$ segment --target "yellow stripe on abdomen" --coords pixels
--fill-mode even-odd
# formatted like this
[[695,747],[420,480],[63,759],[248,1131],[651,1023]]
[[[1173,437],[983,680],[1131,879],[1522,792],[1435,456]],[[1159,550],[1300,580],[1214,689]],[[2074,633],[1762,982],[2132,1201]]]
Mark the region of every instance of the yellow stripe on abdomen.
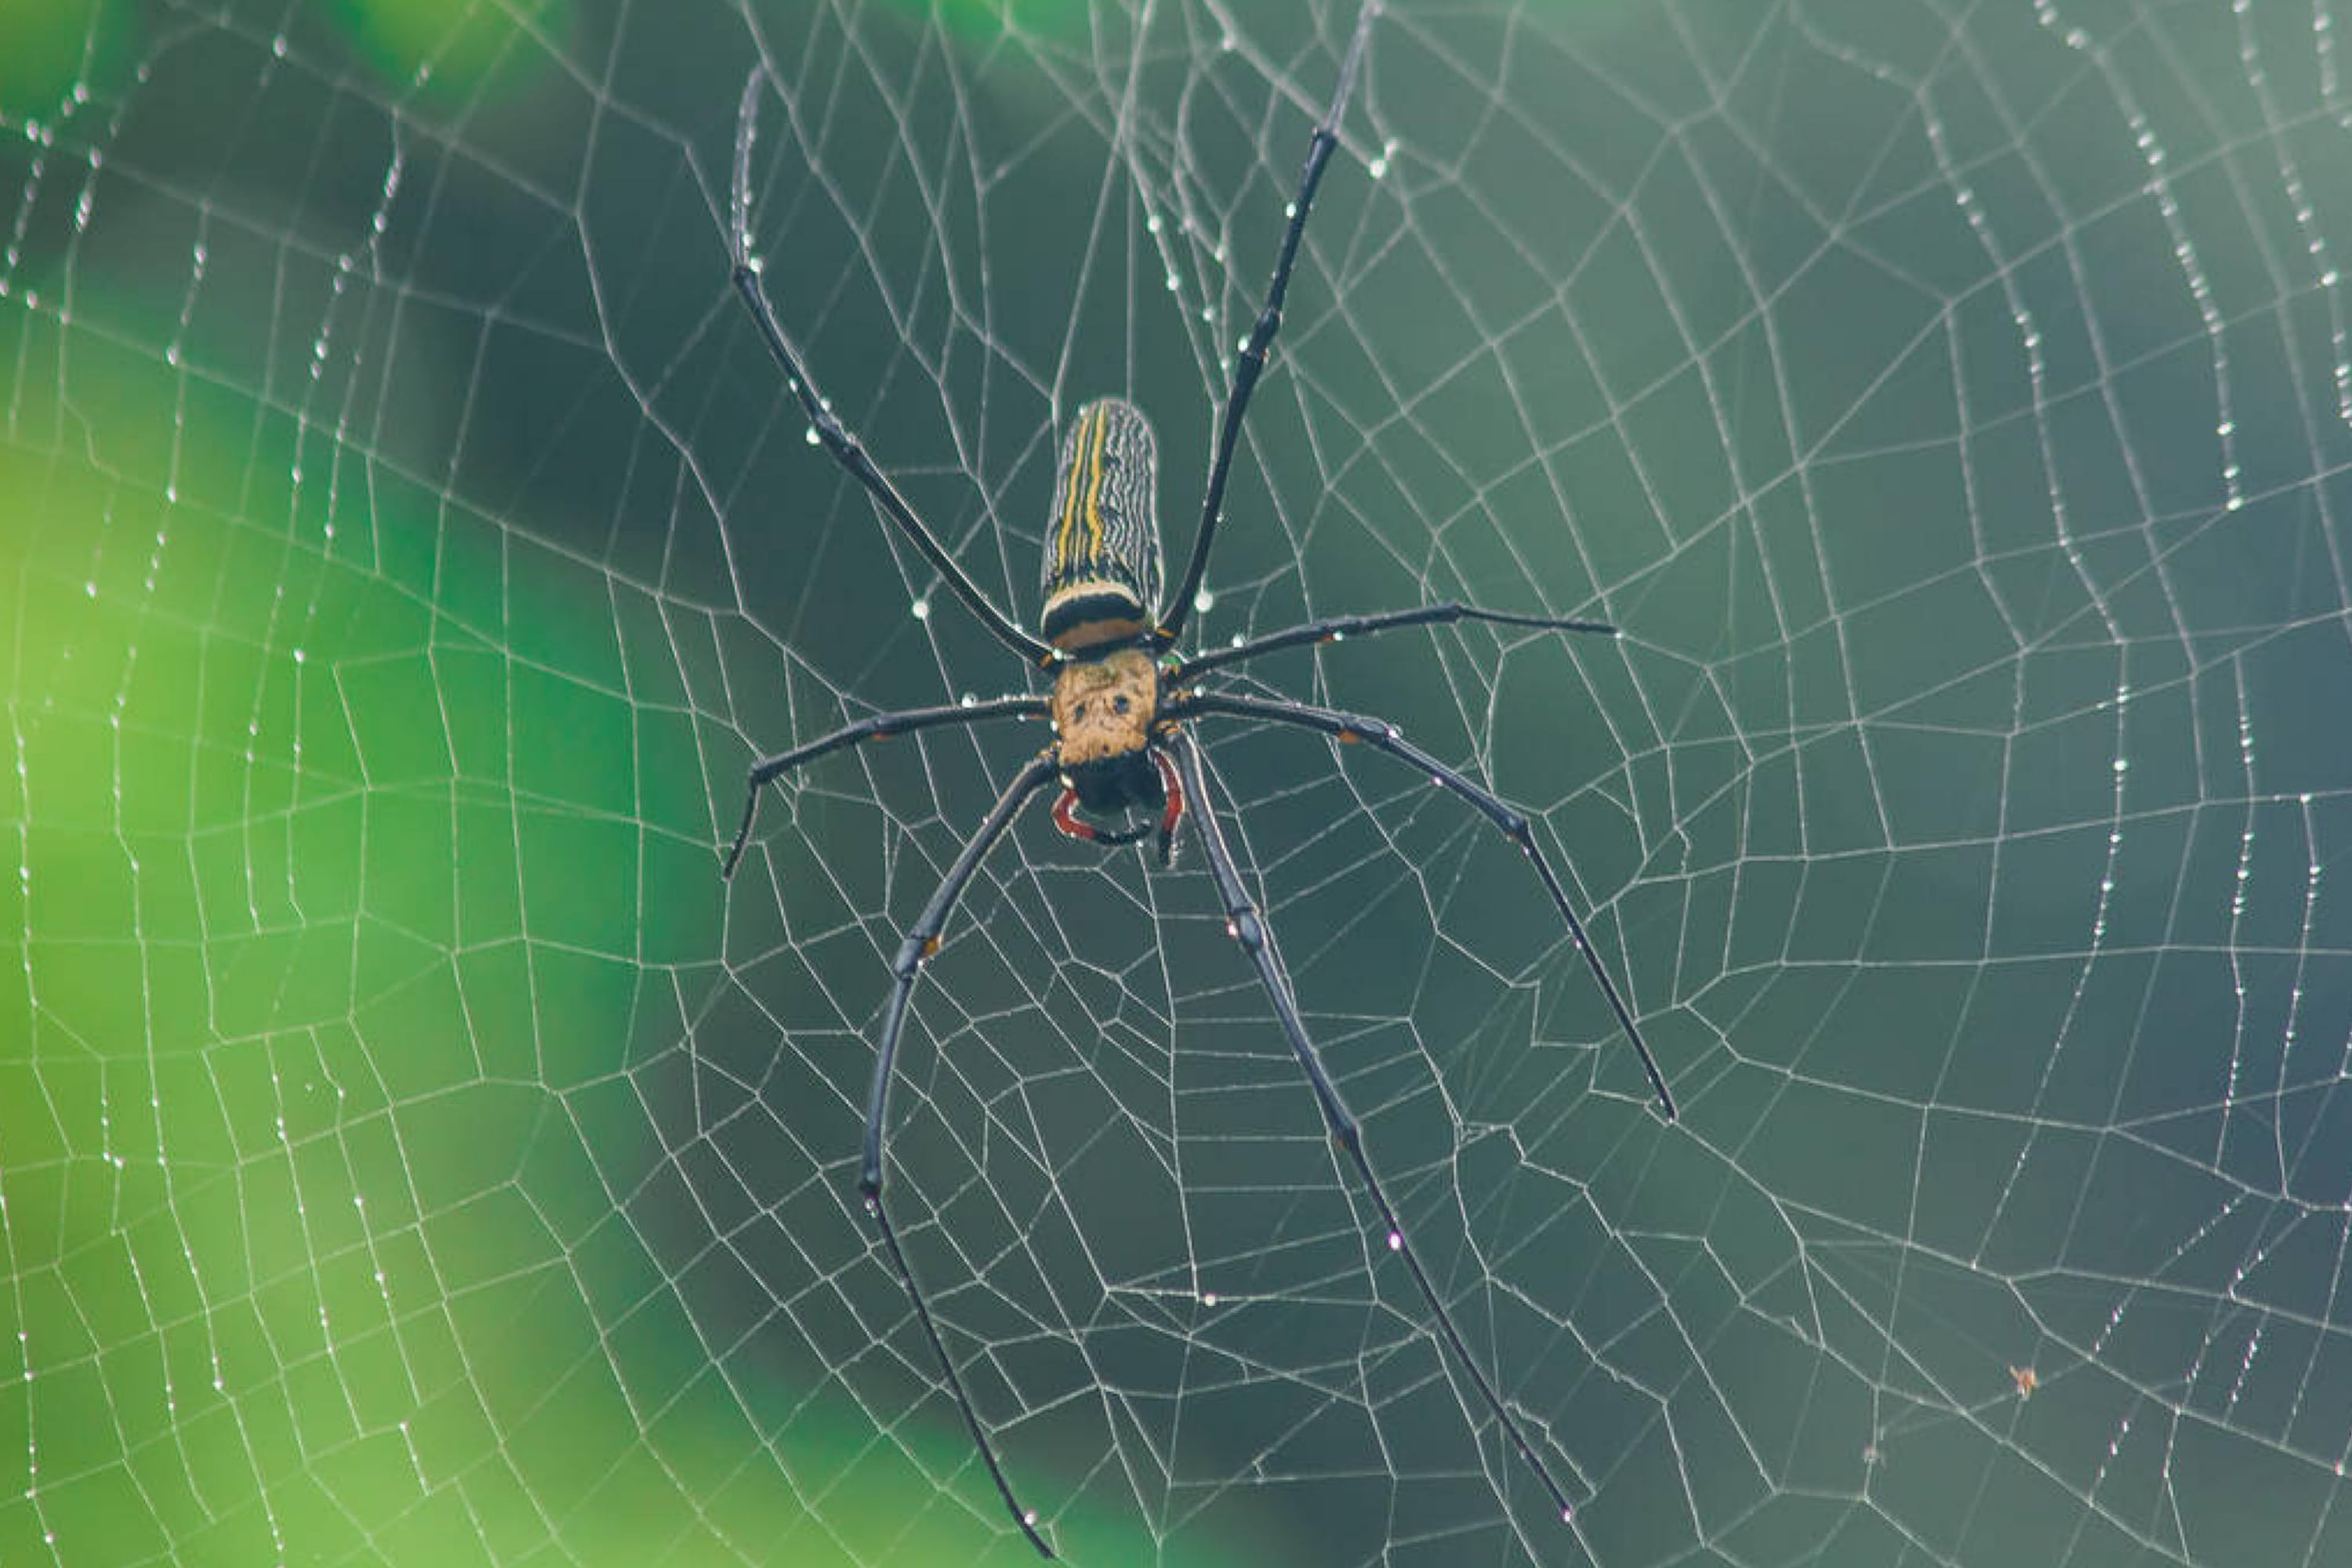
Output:
[[[1092,559],[1100,552],[1102,533],[1099,501],[1104,441],[1108,424],[1108,410],[1097,405],[1084,410],[1074,444],[1068,470],[1062,478],[1066,500],[1055,539],[1055,564],[1058,574],[1074,574],[1080,561]],[[1081,545],[1080,526],[1085,525],[1085,542]]]

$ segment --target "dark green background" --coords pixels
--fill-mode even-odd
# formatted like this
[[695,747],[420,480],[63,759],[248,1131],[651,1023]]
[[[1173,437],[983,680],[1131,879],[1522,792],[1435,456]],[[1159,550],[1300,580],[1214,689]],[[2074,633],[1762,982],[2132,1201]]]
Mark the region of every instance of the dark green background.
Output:
[[[1378,17],[1234,488],[1203,640],[1441,596],[1619,623],[1622,639],[1419,633],[1268,661],[1233,681],[1377,710],[1536,813],[1685,1108],[1667,1127],[1534,880],[1462,805],[1375,755],[1239,726],[1208,732],[1216,776],[1314,1028],[1453,1310],[1580,1504],[1566,1531],[1436,1345],[1347,1177],[1192,855],[1173,877],[1024,824],[987,865],[919,994],[892,1132],[912,1258],[1023,1495],[1076,1563],[2331,1563],[2352,1556],[2352,1107],[2343,843],[2352,821],[2352,647],[2344,524],[2352,158],[2334,31],[2285,6],[1398,4]],[[741,875],[717,879],[748,760],[863,714],[1027,684],[822,456],[727,287],[726,204],[740,83],[764,59],[752,225],[777,308],[839,410],[999,602],[1029,616],[1058,420],[1108,390],[1155,415],[1171,555],[1188,542],[1218,400],[1355,13],[1290,5],[462,4],[83,4],[0,20],[0,843],[12,952],[0,982],[0,1563],[1021,1563],[1030,1552],[1000,1510],[853,1196],[859,1124],[888,954],[1037,729],[937,733],[829,760],[770,796]]]

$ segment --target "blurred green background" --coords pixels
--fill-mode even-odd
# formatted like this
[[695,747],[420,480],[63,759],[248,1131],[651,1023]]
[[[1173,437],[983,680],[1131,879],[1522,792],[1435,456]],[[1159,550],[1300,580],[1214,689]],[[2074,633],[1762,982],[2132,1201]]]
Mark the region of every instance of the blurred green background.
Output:
[[[1208,731],[1218,784],[1315,1030],[1452,1310],[1580,1506],[1563,1531],[1389,1262],[1197,864],[1165,877],[1024,824],[987,864],[919,994],[890,1138],[908,1247],[1021,1493],[1075,1563],[2326,1563],[2352,1559],[2343,1468],[2352,1451],[2352,922],[2338,889],[2352,793],[2344,255],[2352,248],[2352,150],[2329,16],[2219,7],[1391,4],[1379,15],[1231,495],[1202,641],[1439,598],[1615,621],[1622,639],[1417,633],[1268,660],[1229,682],[1377,711],[1536,813],[1685,1110],[1667,1127],[1533,879],[1462,804],[1381,761],[1285,732]],[[888,954],[1037,729],[939,732],[828,760],[768,797],[742,873],[717,877],[749,760],[874,710],[1034,689],[822,456],[728,286],[727,205],[743,75],[763,61],[751,212],[772,298],[835,405],[999,603],[1030,616],[1059,419],[1112,390],[1154,412],[1171,556],[1188,544],[1220,397],[1356,14],[1346,5],[84,0],[0,12],[0,826],[16,858],[0,990],[0,1563],[956,1563],[1025,1562],[854,1198],[857,1139]]]

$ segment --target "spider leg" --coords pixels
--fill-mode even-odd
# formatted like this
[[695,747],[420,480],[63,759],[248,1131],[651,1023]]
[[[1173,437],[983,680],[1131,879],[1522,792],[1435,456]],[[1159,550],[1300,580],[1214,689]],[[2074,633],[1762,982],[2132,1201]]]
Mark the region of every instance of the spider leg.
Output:
[[743,816],[722,868],[722,878],[730,878],[743,854],[764,784],[824,753],[865,741],[877,741],[916,730],[1007,716],[1043,717],[1049,711],[1045,698],[1026,696],[1000,698],[987,701],[879,714],[856,721],[818,740],[782,753],[758,759],[750,770]]
[[857,479],[916,549],[933,565],[949,587],[1000,643],[1035,665],[1051,665],[1057,656],[1051,647],[1016,626],[965,573],[832,412],[790,344],[763,290],[761,262],[751,254],[749,229],[751,159],[763,68],[755,66],[747,80],[740,107],[730,206],[732,280],[822,444],[839,465]]
[[859,1190],[987,1469],[1013,1518],[1043,1558],[1055,1555],[1037,1528],[1035,1516],[1019,1504],[917,1284],[883,1205],[886,1116],[896,1057],[913,986],[925,961],[938,949],[940,931],[982,860],[1036,793],[1056,775],[1050,750],[1032,761],[1007,786],[992,810],[970,838],[902,942],[893,964],[895,979],[877,1052],[866,1122]]
[[1186,572],[1173,598],[1168,603],[1164,623],[1152,635],[1162,650],[1176,642],[1201,587],[1222,513],[1223,497],[1247,406],[1282,321],[1282,310],[1311,205],[1326,167],[1338,145],[1338,127],[1358,75],[1378,0],[1368,0],[1361,6],[1331,103],[1313,133],[1265,304],[1239,354],[1226,402],[1197,533]]
[[1330,617],[1193,657],[1182,662],[1168,679],[1179,686],[1208,669],[1225,667],[1285,648],[1332,642],[1400,627],[1447,624],[1464,620],[1580,633],[1618,635],[1615,626],[1593,621],[1538,616],[1482,609],[1457,601],[1380,614]]
[[1442,1338],[1549,1495],[1564,1521],[1573,1512],[1567,1496],[1489,1380],[1470,1355],[1464,1340],[1404,1235],[1404,1231],[1363,1150],[1360,1129],[1307,1036],[1265,918],[1251,902],[1212,805],[1198,746],[1182,733],[1173,740],[1206,859],[1228,914],[1228,929],[1247,952],[1275,1008],[1282,1028],[1315,1094],[1335,1142],[1344,1151],[1381,1216],[1389,1248],[1402,1258],[1429,1308]]
[[1520,847],[1562,915],[1589,969],[1641,1060],[1665,1119],[1675,1120],[1678,1112],[1664,1075],[1570,900],[1562,884],[1538,846],[1526,815],[1454,769],[1402,739],[1395,726],[1383,720],[1336,711],[1295,702],[1219,694],[1197,694],[1172,704],[1171,720],[1211,714],[1265,720],[1318,731],[1343,742],[1362,741],[1422,770],[1435,783],[1468,801]]

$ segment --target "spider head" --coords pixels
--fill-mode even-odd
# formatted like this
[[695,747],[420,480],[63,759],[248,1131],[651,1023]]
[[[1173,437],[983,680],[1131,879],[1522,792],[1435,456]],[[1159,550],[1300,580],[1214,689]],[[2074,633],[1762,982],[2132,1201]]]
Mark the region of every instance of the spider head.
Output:
[[1056,759],[1068,785],[1089,814],[1111,816],[1130,805],[1150,808],[1162,804],[1162,784],[1149,752],[1160,699],[1160,673],[1150,656],[1140,648],[1128,646],[1094,659],[1071,660],[1061,666],[1049,704],[1057,741]]

